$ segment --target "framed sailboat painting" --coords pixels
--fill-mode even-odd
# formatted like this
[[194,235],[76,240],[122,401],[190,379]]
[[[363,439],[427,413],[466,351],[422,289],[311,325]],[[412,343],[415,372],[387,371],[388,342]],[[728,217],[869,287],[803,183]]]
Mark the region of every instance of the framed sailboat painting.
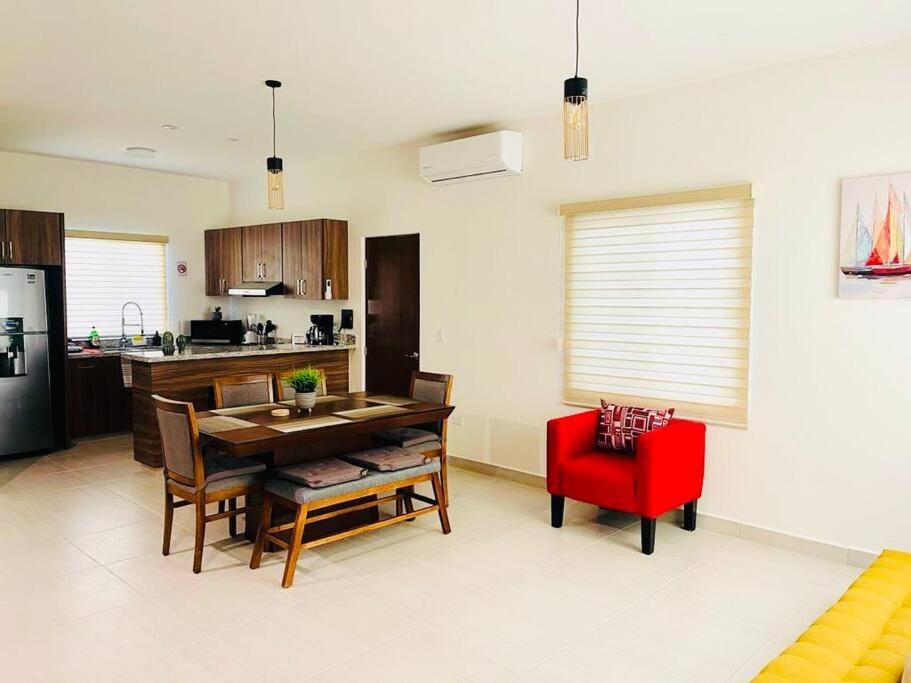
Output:
[[849,298],[911,298],[911,173],[843,179],[842,183],[839,270],[839,296]]

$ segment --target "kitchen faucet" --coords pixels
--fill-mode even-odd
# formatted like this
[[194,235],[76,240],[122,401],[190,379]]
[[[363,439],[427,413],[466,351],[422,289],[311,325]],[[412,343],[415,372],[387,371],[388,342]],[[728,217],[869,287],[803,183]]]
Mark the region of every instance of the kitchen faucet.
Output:
[[121,312],[121,331],[120,346],[124,347],[128,345],[129,341],[125,333],[126,322],[125,321],[125,311],[128,305],[133,305],[138,309],[140,321],[139,325],[140,329],[140,334],[144,336],[144,328],[143,313],[141,308],[137,302],[129,301],[123,305]]

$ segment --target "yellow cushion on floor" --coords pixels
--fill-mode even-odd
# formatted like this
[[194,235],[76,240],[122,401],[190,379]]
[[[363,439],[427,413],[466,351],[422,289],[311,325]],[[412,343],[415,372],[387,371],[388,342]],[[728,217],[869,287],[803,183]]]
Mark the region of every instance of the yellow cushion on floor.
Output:
[[868,683],[898,683],[901,679],[905,662],[911,650],[911,553],[887,549],[852,585],[837,603],[811,625],[796,641],[764,668],[754,681],[758,683],[849,681]]

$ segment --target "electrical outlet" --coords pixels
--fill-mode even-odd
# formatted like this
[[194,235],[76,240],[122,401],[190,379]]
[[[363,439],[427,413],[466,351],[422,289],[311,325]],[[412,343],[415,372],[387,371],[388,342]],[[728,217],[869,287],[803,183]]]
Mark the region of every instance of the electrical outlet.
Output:
[[451,418],[451,421],[454,426],[464,426],[464,420],[462,416],[455,416]]

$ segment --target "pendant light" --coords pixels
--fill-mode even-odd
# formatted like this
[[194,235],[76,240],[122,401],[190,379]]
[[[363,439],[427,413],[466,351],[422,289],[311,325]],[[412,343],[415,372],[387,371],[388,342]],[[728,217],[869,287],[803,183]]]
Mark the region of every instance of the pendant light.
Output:
[[273,134],[273,156],[267,158],[267,176],[268,208],[273,209],[284,209],[283,176],[283,168],[282,159],[276,156],[276,130],[275,107],[275,90],[282,85],[280,81],[268,80],[264,82],[272,91],[272,112]]
[[563,126],[564,130],[564,159],[574,161],[588,159],[588,79],[578,76],[579,52],[579,0],[576,0],[576,15],[575,72],[574,77],[564,80]]

